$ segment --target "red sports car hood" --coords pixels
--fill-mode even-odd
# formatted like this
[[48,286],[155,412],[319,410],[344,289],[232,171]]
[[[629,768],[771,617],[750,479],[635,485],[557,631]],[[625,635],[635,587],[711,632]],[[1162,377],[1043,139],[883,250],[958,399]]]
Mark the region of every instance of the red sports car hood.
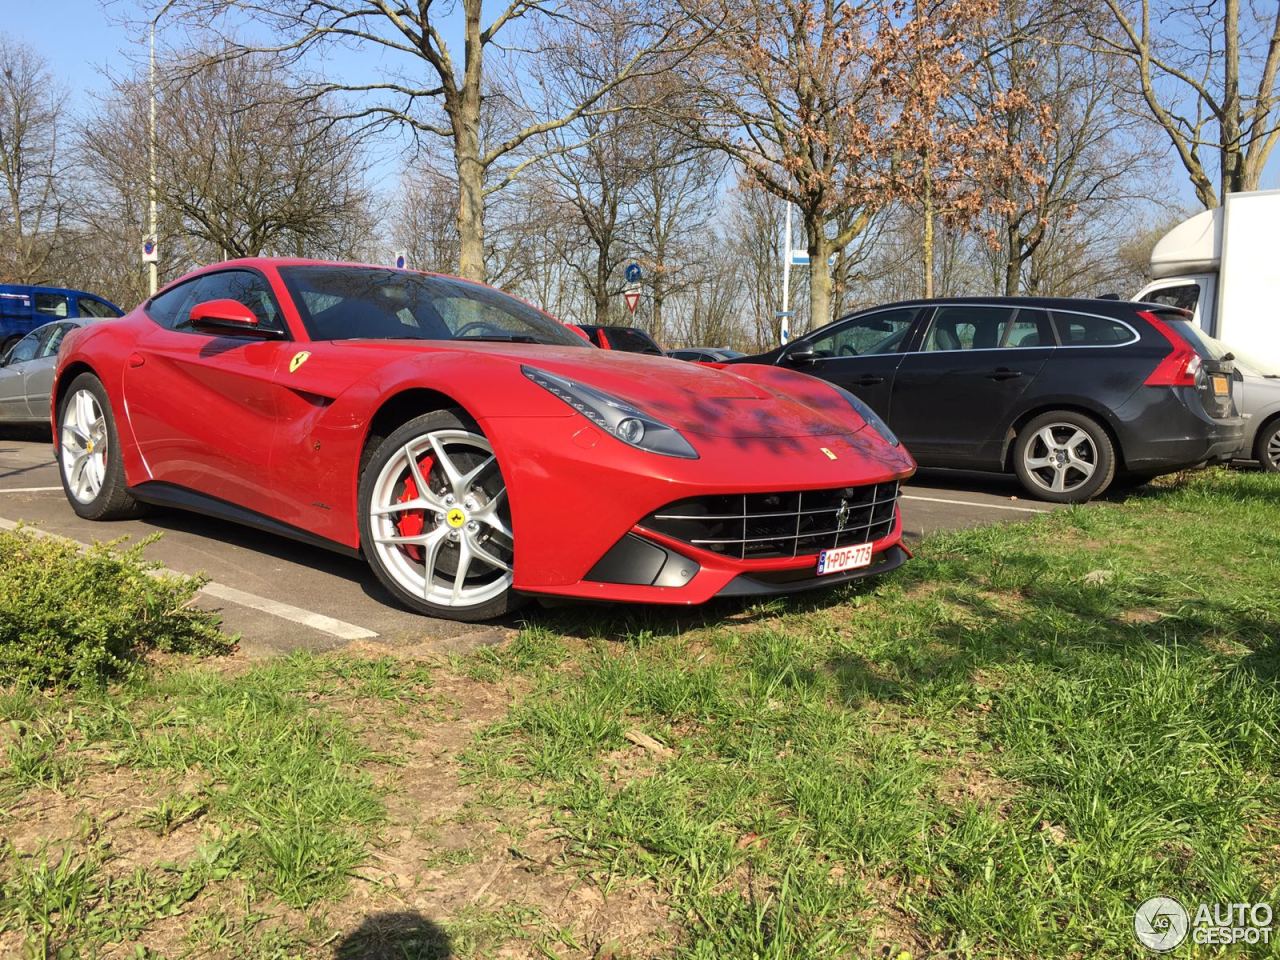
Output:
[[[532,390],[541,390],[519,372],[521,366],[535,367],[602,390],[627,401],[685,433],[737,439],[800,437],[858,433],[866,424],[824,381],[778,368],[755,365],[736,365],[724,368],[661,357],[584,348],[490,342],[359,340],[315,343],[314,356],[289,379],[297,389],[332,396],[336,381],[352,382],[388,364],[417,355],[434,363],[453,353],[481,378],[493,377],[503,365]],[[522,392],[494,391],[492,396],[528,396]],[[525,409],[514,409],[507,415],[521,415]]]
[[773,373],[770,369],[745,365],[723,368],[667,358],[616,351],[501,344],[497,351],[524,365],[536,367],[590,385],[629,402],[683,432],[729,438],[792,437],[856,433],[866,423],[825,384],[811,378],[775,371],[787,379],[786,388],[761,383],[754,375]]

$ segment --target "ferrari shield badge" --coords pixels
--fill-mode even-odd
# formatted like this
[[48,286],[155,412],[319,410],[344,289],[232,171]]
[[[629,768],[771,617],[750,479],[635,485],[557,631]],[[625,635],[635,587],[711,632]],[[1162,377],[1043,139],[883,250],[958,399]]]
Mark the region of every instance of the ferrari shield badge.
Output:
[[823,454],[830,460],[834,460],[838,459],[837,455],[830,449],[826,447],[821,447],[820,449]]
[[300,367],[304,363],[309,359],[310,355],[309,351],[300,351],[293,356],[290,362],[289,369],[290,373],[296,372]]

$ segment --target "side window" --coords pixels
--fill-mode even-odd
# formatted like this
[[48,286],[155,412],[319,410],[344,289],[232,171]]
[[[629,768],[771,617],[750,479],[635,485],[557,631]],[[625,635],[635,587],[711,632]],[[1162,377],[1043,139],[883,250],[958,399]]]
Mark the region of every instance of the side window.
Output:
[[937,309],[923,348],[926,352],[997,349],[1005,345],[1009,328],[1013,323],[1015,311],[1009,308],[974,305],[958,306],[944,306]]
[[1007,327],[1000,346],[1010,348],[1050,347],[1056,346],[1056,338],[1047,312],[1042,310],[1023,308],[1018,310],[1017,315]]
[[88,297],[78,297],[78,308],[80,316],[95,318],[115,318],[121,316],[120,312],[110,305],[103,301]]
[[830,331],[810,338],[805,342],[813,347],[815,358],[822,359],[893,353],[901,351],[909,333],[916,314],[914,308],[883,311],[834,325]]
[[26,362],[35,359],[39,349],[41,338],[44,332],[41,328],[26,335],[14,345],[8,356],[8,363],[10,364]]
[[37,313],[60,319],[69,317],[69,299],[66,295],[45,293],[36,293],[33,298],[34,308]]
[[151,299],[146,305],[145,310],[150,317],[162,326],[171,329],[177,325],[180,319],[185,321],[189,313],[191,299],[196,287],[195,281],[189,281],[170,289]]
[[1134,331],[1126,325],[1116,320],[1104,317],[1054,311],[1053,317],[1061,346],[1103,346],[1125,344],[1136,339]]
[[178,330],[186,328],[191,308],[198,303],[220,299],[231,299],[243,304],[254,313],[263,329],[284,332],[285,328],[279,309],[266,279],[253,272],[245,270],[228,270],[205,275],[195,281],[194,296],[174,326]]
[[1179,308],[1194,312],[1199,301],[1200,293],[1199,284],[1191,283],[1167,287],[1154,292],[1144,298],[1144,302],[1155,303]]
[[74,328],[74,324],[54,324],[48,326],[38,350],[35,359],[41,359],[56,355],[61,344],[68,332]]

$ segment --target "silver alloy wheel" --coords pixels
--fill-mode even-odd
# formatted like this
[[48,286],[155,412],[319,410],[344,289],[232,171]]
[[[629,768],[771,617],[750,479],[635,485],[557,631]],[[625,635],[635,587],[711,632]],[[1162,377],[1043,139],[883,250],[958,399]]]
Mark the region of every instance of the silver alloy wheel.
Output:
[[[406,592],[443,607],[468,607],[482,604],[502,594],[512,583],[513,537],[505,515],[506,491],[490,442],[482,435],[459,429],[442,429],[416,437],[401,447],[381,470],[374,484],[369,508],[373,547],[383,567]],[[413,514],[422,518],[421,532],[404,533],[401,525]]]
[[1048,491],[1059,493],[1069,492],[1088,482],[1097,470],[1099,455],[1093,440],[1083,429],[1071,423],[1051,423],[1040,429],[1026,446],[1023,456],[1023,462],[1028,474],[1037,485]]
[[75,392],[64,404],[60,437],[62,470],[69,490],[79,503],[88,504],[94,501],[101,491],[105,477],[108,452],[108,437],[105,418],[96,396],[86,388]]
[[1276,464],[1280,464],[1280,429],[1276,429],[1271,435],[1268,440],[1267,447],[1267,454],[1271,463]]

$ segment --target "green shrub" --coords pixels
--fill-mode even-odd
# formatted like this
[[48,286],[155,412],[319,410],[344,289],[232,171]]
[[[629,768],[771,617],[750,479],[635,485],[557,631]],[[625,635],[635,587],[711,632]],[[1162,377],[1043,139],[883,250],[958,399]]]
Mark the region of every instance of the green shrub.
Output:
[[124,674],[149,651],[209,653],[225,651],[232,642],[217,630],[217,617],[190,605],[204,581],[198,578],[158,574],[156,565],[144,559],[141,552],[150,540],[120,551],[117,544],[100,544],[82,552],[71,542],[14,532],[0,534],[0,685],[71,686],[95,685]]

